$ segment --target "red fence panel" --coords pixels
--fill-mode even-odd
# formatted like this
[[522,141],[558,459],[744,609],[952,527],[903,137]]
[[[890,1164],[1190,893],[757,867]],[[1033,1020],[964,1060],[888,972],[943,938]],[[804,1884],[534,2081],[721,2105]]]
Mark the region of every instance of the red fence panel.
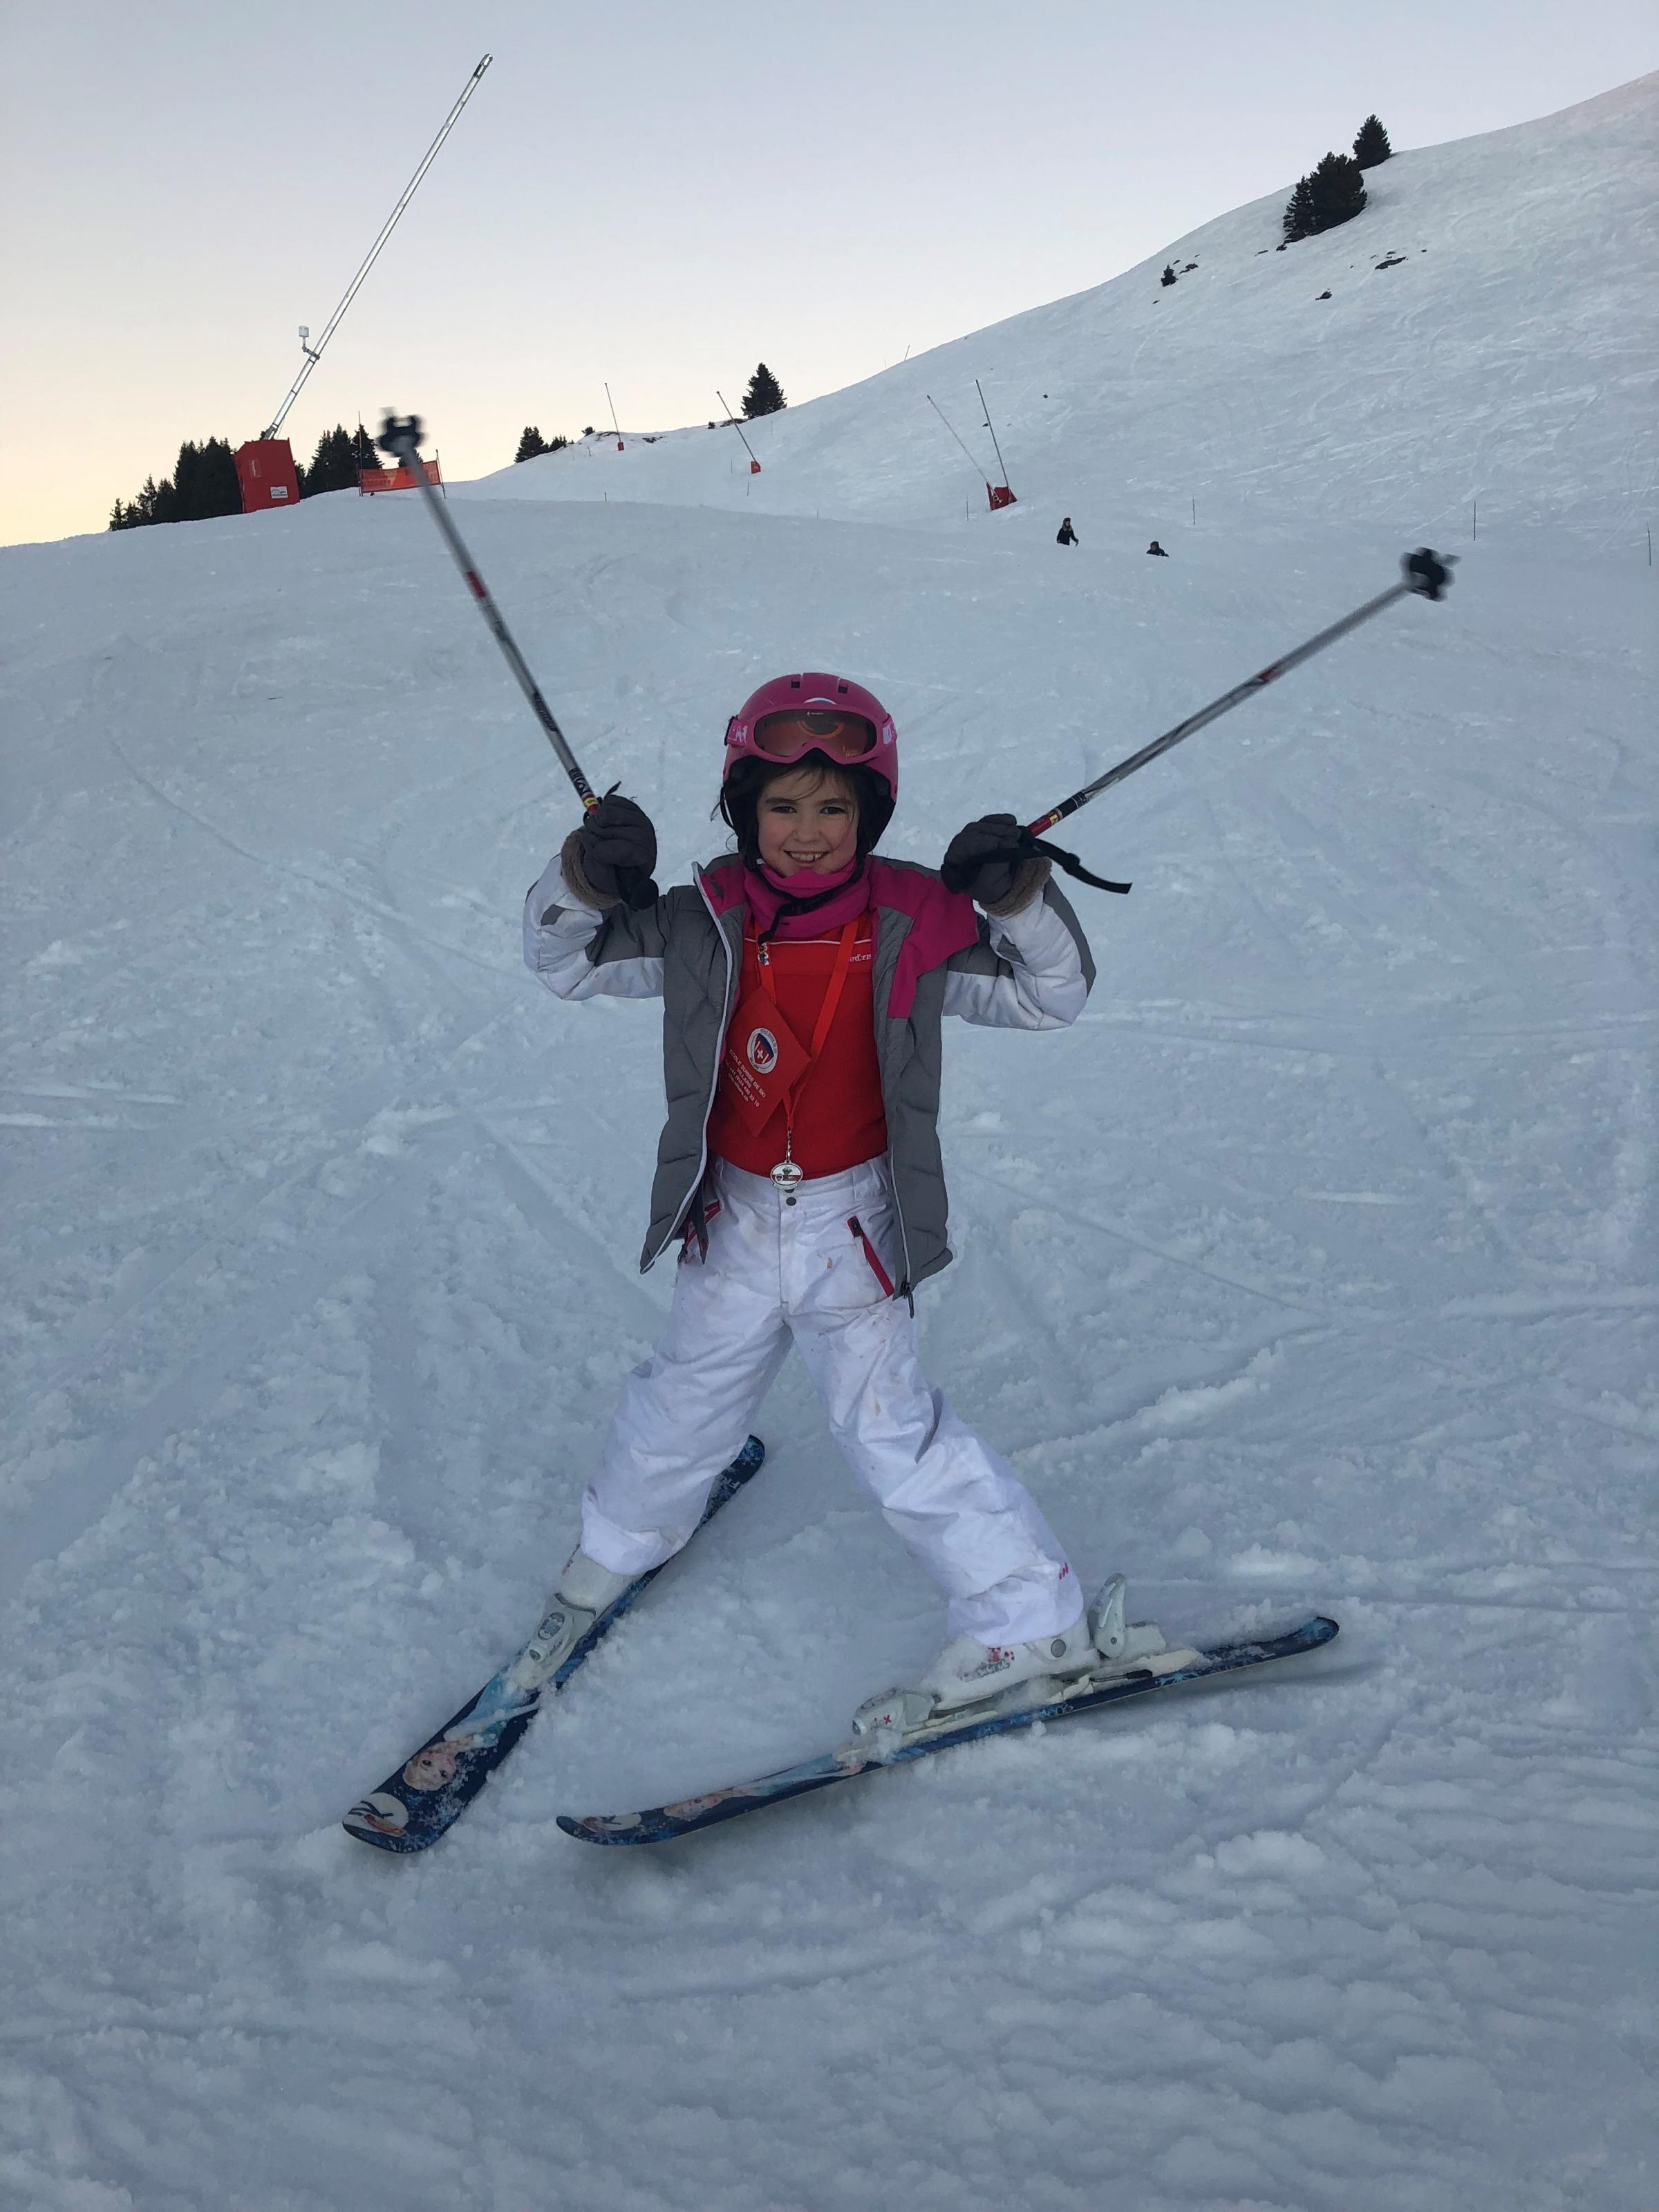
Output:
[[[410,469],[400,465],[392,469],[359,469],[358,485],[360,495],[417,488],[417,480]],[[440,463],[434,455],[433,459],[422,461],[428,479],[434,483],[442,483]]]

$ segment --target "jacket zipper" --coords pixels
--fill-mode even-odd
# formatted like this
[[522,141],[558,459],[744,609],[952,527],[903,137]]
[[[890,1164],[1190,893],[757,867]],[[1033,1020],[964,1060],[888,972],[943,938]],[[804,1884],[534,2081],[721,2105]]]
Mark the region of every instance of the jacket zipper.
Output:
[[[915,1292],[911,1275],[912,1265],[903,1205],[896,1173],[892,1167],[890,1151],[889,1180],[892,1188],[895,1212],[897,1221],[903,1265],[903,1282],[890,1294],[905,1297],[913,1315],[915,1310]],[[872,1018],[878,1024],[886,1018],[875,1006],[875,986],[878,979],[883,910],[872,905],[876,940],[872,945]],[[877,1030],[878,1064],[880,1070],[882,1034],[878,1025]],[[884,1080],[884,1111],[885,1115],[886,1099]]]

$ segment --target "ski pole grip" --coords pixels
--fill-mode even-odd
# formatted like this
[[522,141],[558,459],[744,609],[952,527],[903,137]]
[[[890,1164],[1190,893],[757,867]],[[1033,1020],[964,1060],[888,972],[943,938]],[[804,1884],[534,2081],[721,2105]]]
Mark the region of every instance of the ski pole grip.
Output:
[[383,421],[377,441],[384,449],[392,452],[407,465],[410,454],[416,452],[424,429],[420,417],[412,415],[399,418],[388,412]]
[[1455,555],[1437,555],[1432,550],[1424,546],[1401,557],[1402,578],[1407,588],[1414,593],[1437,601],[1444,596],[1453,580],[1449,572],[1459,558]]

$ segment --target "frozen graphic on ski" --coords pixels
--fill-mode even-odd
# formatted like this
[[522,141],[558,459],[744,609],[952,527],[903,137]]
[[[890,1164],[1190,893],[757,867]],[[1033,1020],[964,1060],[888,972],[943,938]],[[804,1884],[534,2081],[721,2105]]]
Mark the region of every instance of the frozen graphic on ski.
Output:
[[[536,1666],[534,1638],[437,1732],[374,1790],[354,1805],[341,1824],[354,1838],[385,1850],[404,1854],[425,1850],[447,1832],[518,1743],[544,1699],[562,1689],[612,1626],[662,1570],[659,1566],[640,1575],[604,1613],[550,1675]],[[702,1528],[759,1470],[766,1455],[763,1442],[751,1435],[734,1461],[717,1477],[698,1528]]]
[[884,1766],[898,1765],[994,1735],[1059,1720],[1161,1689],[1313,1651],[1338,1635],[1338,1623],[1316,1615],[1284,1633],[1207,1648],[1158,1650],[1083,1676],[1063,1686],[1029,1683],[1008,1695],[1007,1705],[945,1714],[934,1723],[905,1733],[872,1726],[864,1735],[818,1757],[763,1777],[659,1807],[633,1813],[557,1817],[558,1826],[578,1839],[602,1844],[651,1844],[672,1839]]

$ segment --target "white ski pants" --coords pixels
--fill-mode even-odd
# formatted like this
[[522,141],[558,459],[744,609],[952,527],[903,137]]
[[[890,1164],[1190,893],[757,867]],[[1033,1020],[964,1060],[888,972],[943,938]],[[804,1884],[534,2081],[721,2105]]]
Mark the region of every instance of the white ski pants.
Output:
[[905,1302],[888,1296],[851,1221],[857,1219],[890,1279],[901,1273],[896,1211],[884,1158],[800,1184],[791,1206],[769,1179],[716,1161],[707,1257],[682,1259],[666,1334],[626,1382],[596,1479],[583,1497],[581,1549],[614,1573],[638,1574],[668,1559],[695,1530],[714,1480],[739,1449],[793,1340],[802,1354],[842,1452],[912,1553],[948,1594],[950,1633],[1004,1644],[1060,1633],[1081,1617],[1083,1599],[1056,1539],[1010,1466],[962,1422],[920,1370],[915,1322]]

